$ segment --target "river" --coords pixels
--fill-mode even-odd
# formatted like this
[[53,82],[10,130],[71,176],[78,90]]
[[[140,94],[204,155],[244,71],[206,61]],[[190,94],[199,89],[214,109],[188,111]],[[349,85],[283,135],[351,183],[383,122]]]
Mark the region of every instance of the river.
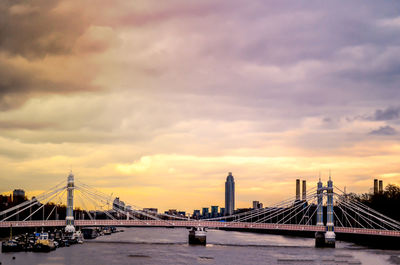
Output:
[[367,265],[396,264],[400,259],[400,251],[371,249],[345,242],[337,242],[335,249],[314,249],[314,239],[264,234],[217,230],[209,230],[207,236],[207,246],[191,246],[187,245],[188,230],[184,229],[150,228],[124,228],[124,232],[117,233],[107,236],[102,236],[92,240],[86,240],[84,244],[61,248],[49,253],[22,252],[18,253],[0,253],[0,264],[31,264],[54,265],[68,264],[91,265],[114,264],[280,264],[363,264]]

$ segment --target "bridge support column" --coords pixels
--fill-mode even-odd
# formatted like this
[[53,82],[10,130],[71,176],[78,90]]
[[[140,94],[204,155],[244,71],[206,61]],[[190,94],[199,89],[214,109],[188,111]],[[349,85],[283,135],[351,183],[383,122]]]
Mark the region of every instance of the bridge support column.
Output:
[[326,187],[323,187],[321,180],[319,178],[317,193],[318,202],[317,209],[317,226],[324,227],[323,216],[323,197],[325,189],[327,193],[327,219],[325,228],[325,232],[319,231],[315,233],[315,247],[335,247],[335,239],[336,237],[334,231],[334,227],[333,204],[333,183],[330,175]]
[[333,205],[333,183],[331,179],[331,177],[329,177],[329,179],[327,183],[327,220],[326,226],[325,241],[325,245],[328,247],[335,247],[335,239],[334,226]]
[[205,227],[193,227],[189,232],[188,240],[190,245],[206,245],[206,232],[207,234]]
[[317,185],[317,220],[317,224],[315,225],[322,226],[324,225],[323,218],[323,188],[322,183],[320,178],[319,181]]
[[74,176],[71,171],[68,177],[67,192],[67,200],[66,219],[66,223],[65,232],[68,233],[74,233],[75,231],[74,223],[73,208],[73,203],[74,183]]
[[[318,226],[322,226],[324,225],[323,220],[323,186],[320,178],[319,181],[317,184],[317,221],[316,225]],[[325,243],[325,233],[323,232],[316,232],[315,235],[315,246],[318,247],[324,247]]]

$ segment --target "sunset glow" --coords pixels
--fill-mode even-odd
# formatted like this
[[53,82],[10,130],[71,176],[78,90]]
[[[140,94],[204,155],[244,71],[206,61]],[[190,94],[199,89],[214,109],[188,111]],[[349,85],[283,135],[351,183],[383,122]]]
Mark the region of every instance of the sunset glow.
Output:
[[236,186],[236,207],[250,207],[253,200],[263,202],[265,206],[295,194],[295,178],[307,179],[309,188],[316,186],[319,174],[325,182],[330,171],[335,185],[357,193],[369,192],[375,178],[383,179],[384,185],[400,183],[400,5],[395,1],[332,1],[328,3],[319,1],[146,1],[48,1],[10,1],[0,1],[0,193],[6,193],[18,188],[24,189],[28,196],[36,195],[66,178],[71,168],[78,180],[135,205],[166,210],[171,208],[192,211],[203,206],[224,205],[224,182],[229,171],[234,174]]

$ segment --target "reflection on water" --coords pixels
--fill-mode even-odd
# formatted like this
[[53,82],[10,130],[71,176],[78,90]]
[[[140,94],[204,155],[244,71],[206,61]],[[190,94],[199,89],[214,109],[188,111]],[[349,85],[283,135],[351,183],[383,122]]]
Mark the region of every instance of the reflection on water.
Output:
[[68,248],[62,248],[50,253],[0,253],[0,263],[5,264],[41,264],[45,265],[64,264],[86,264],[90,265],[111,264],[325,264],[365,264],[369,265],[388,264],[396,264],[396,260],[400,261],[400,251],[370,249],[343,242],[337,242],[335,249],[314,249],[314,239],[262,234],[215,230],[209,230],[207,237],[208,246],[189,246],[187,242],[188,230],[184,229],[149,228],[127,228],[124,232],[100,237],[93,240],[88,240],[82,245],[75,245]]

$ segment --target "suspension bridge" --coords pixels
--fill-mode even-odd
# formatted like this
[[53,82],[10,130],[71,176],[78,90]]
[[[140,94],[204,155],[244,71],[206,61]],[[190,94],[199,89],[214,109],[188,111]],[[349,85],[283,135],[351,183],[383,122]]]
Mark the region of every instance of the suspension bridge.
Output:
[[[120,226],[125,227],[202,227],[224,229],[251,230],[259,230],[268,232],[284,232],[288,234],[303,232],[314,233],[317,246],[335,247],[336,235],[350,235],[364,236],[375,239],[380,238],[400,240],[400,222],[390,218],[363,204],[334,185],[331,176],[325,185],[319,180],[314,188],[307,191],[303,190],[302,199],[298,195],[266,207],[226,216],[198,220],[191,218],[162,213],[150,212],[138,206],[123,203],[100,191],[90,186],[75,180],[71,172],[66,181],[63,181],[42,194],[8,209],[0,212],[0,228],[19,227],[65,227],[65,232],[74,232],[76,227]],[[42,210],[46,203],[60,200],[66,195],[67,204],[65,220],[57,220],[56,204],[47,216],[43,215],[42,220],[31,220],[33,215]],[[74,218],[74,202],[76,198],[83,207],[88,219]],[[90,204],[105,215],[107,219],[96,219],[96,212],[89,211],[86,203]],[[14,220],[16,216],[28,211],[23,220]],[[33,212],[32,207],[37,207]]]

